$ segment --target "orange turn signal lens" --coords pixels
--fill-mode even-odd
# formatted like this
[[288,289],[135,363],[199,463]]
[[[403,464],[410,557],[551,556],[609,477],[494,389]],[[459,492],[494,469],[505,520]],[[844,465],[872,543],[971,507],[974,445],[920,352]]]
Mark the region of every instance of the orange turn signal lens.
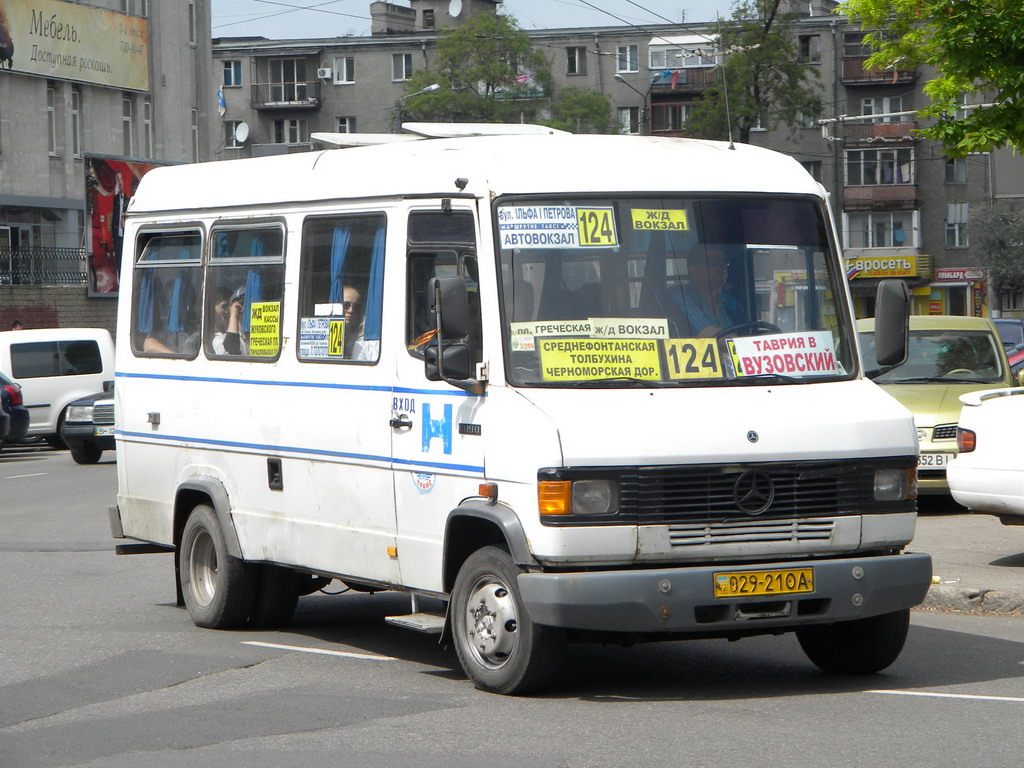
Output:
[[541,516],[562,515],[569,515],[571,511],[571,481],[541,481],[538,485],[538,496],[539,512]]
[[958,427],[957,432],[957,445],[960,453],[966,453],[974,451],[976,447],[976,441],[977,437],[974,431]]

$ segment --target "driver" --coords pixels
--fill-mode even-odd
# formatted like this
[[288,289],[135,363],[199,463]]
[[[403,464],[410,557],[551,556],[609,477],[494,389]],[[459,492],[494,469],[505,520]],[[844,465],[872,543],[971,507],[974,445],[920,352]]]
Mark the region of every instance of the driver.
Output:
[[670,296],[677,322],[681,317],[686,321],[678,324],[680,335],[684,337],[711,337],[744,320],[740,302],[722,291],[728,277],[729,263],[721,246],[711,245],[706,247],[703,258],[696,252],[690,255],[687,261],[689,281]]

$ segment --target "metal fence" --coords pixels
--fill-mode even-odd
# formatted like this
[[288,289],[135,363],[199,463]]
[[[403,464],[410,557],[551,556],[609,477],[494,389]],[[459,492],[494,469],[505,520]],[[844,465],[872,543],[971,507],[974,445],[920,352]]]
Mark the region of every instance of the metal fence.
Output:
[[82,248],[58,248],[50,247],[22,248],[0,248],[0,285],[85,285],[88,279],[88,269],[87,252]]

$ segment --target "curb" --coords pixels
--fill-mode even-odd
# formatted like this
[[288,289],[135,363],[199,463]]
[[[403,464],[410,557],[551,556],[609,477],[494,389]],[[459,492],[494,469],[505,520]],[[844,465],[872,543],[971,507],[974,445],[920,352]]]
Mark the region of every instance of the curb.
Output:
[[971,588],[934,584],[930,588],[924,600],[917,608],[934,610],[967,612],[981,614],[1024,615],[1024,593],[981,588]]

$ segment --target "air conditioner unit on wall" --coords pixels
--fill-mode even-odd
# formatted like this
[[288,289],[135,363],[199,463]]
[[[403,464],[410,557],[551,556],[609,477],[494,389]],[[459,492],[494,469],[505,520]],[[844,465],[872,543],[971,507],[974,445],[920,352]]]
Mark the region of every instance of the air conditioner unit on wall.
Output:
[[333,74],[331,68],[318,68],[317,73],[317,77],[323,79],[331,79]]

